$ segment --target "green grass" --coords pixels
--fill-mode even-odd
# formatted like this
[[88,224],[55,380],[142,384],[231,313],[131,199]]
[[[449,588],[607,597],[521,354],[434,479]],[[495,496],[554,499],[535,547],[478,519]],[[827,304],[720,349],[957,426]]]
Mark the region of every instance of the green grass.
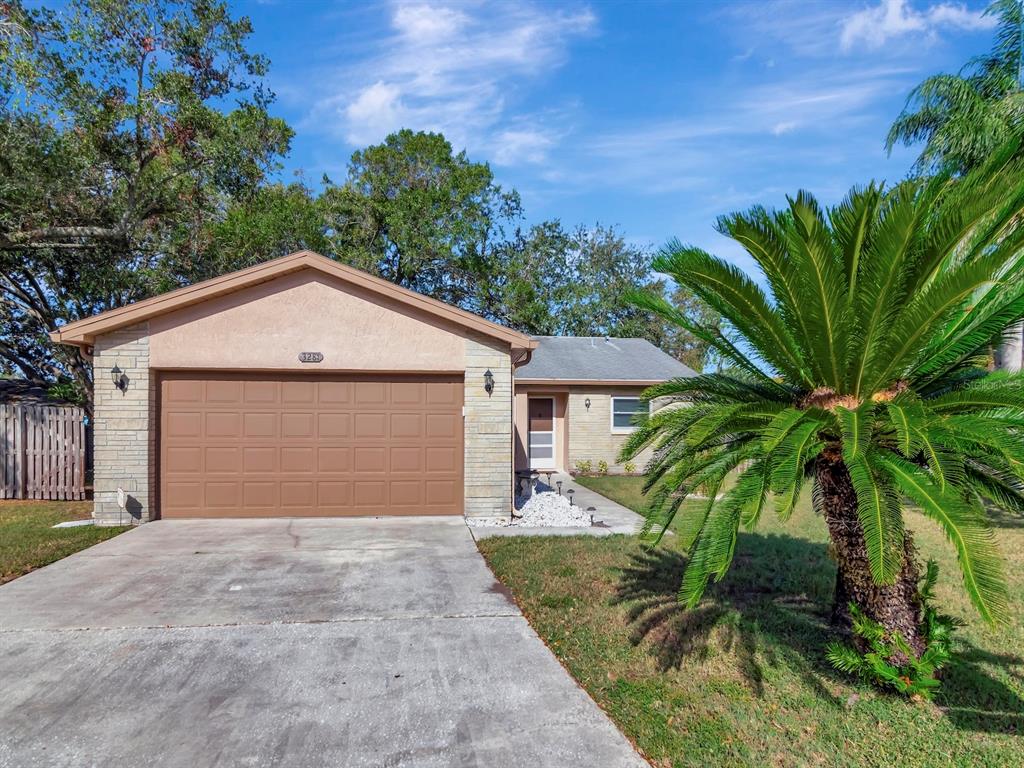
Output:
[[0,505],[0,583],[4,583],[118,534],[127,529],[119,527],[98,527],[87,526],[59,529],[51,528],[54,524],[69,520],[89,518],[93,502],[39,501],[2,501]]
[[603,476],[578,476],[574,479],[578,484],[595,491],[620,504],[636,511],[642,511],[645,503],[645,499],[642,493],[644,478],[640,476],[605,475]]
[[[757,533],[741,533],[732,569],[695,610],[684,612],[674,600],[685,561],[669,537],[663,547],[645,552],[634,538],[492,538],[479,545],[498,578],[510,588],[531,623],[569,670],[655,766],[883,766],[1019,766],[1024,733],[1024,519],[1000,518],[997,531],[1007,563],[1012,615],[1009,627],[989,628],[976,616],[960,586],[954,554],[938,529],[914,512],[907,517],[923,557],[936,557],[942,570],[937,595],[945,611],[968,622],[958,633],[958,648],[934,703],[912,703],[852,682],[832,669],[824,657],[825,643],[834,636],[827,622],[835,571],[828,554],[826,530],[805,499],[786,526],[767,513]],[[640,507],[639,478],[585,478],[581,483],[636,508]]]

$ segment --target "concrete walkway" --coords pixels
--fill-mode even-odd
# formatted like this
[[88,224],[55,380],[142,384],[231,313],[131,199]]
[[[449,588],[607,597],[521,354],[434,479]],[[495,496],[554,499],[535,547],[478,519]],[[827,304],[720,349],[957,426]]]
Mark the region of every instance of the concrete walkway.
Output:
[[497,536],[572,536],[576,535],[605,536],[616,534],[624,534],[631,535],[639,532],[645,521],[642,516],[602,495],[577,483],[569,474],[553,472],[548,486],[546,473],[541,473],[538,491],[556,490],[558,481],[562,483],[561,491],[564,495],[570,490],[575,491],[572,495],[573,503],[585,509],[593,508],[594,525],[588,528],[572,527],[472,527],[473,535],[478,539]]
[[603,766],[646,766],[609,720],[564,671],[490,574],[461,518],[331,520],[163,521],[146,525],[0,587],[0,766],[326,766]]

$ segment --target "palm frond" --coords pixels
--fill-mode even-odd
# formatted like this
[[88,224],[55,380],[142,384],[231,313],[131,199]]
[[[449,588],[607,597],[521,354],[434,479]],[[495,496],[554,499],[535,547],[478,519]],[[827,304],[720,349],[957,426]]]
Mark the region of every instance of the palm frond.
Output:
[[942,493],[920,468],[892,454],[885,455],[879,454],[879,463],[892,477],[897,487],[918,504],[925,515],[938,523],[956,549],[966,591],[982,617],[991,623],[1004,622],[1008,619],[1008,600],[1002,560],[995,543],[993,534],[980,510],[972,507],[960,497],[949,493]]

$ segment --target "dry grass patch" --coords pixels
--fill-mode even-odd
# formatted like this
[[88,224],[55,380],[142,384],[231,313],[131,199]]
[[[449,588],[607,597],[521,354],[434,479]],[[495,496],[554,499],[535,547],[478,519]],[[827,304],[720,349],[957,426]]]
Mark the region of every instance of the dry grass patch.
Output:
[[[646,552],[634,538],[497,538],[482,540],[479,546],[499,579],[509,587],[532,624],[564,664],[651,761],[658,766],[763,765],[887,766],[1018,765],[1024,724],[1024,520],[1001,518],[998,532],[1008,563],[1013,619],[1009,627],[992,629],[979,622],[961,588],[954,555],[935,526],[913,514],[909,522],[924,556],[937,558],[943,571],[937,596],[946,610],[968,622],[942,688],[934,704],[914,704],[850,682],[832,669],[824,657],[825,642],[833,636],[827,621],[836,570],[828,556],[825,526],[803,503],[787,527],[769,519],[756,534],[741,534],[733,569],[694,612],[682,611],[675,599],[685,558],[670,545]],[[608,483],[638,483],[636,478],[587,478],[605,483],[604,494]],[[614,498],[623,502],[633,489],[620,487]]]

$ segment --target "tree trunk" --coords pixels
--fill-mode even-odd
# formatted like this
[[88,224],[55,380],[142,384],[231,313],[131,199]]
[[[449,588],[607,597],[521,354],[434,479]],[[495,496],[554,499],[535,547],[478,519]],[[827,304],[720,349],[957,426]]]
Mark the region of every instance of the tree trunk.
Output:
[[[852,602],[868,617],[879,623],[890,633],[899,633],[919,655],[924,649],[921,621],[921,608],[918,592],[920,573],[912,538],[909,532],[904,533],[904,564],[893,584],[883,586],[877,585],[872,577],[862,529],[858,518],[856,496],[846,467],[842,459],[823,456],[818,460],[817,475],[822,511],[829,530],[838,571],[833,619],[845,623],[849,622],[848,604]],[[854,638],[859,650],[867,650],[858,638]],[[892,661],[900,663],[906,660],[894,656]]]

